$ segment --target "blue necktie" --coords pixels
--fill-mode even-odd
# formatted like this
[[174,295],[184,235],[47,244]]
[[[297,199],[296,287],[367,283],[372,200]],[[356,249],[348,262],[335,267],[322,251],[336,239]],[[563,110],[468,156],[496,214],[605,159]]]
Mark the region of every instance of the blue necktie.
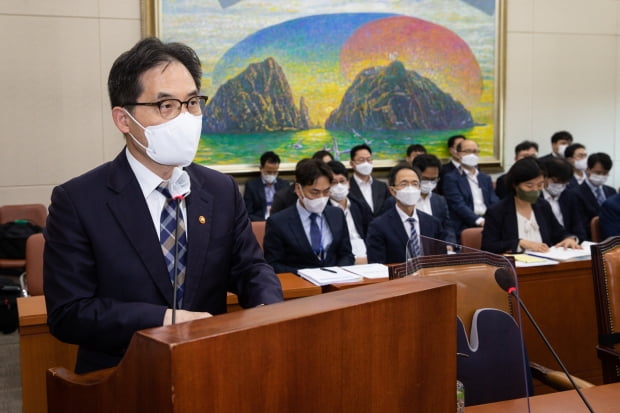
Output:
[[605,197],[601,186],[597,186],[595,190],[596,194],[596,198],[599,205],[602,205],[606,198]]
[[177,225],[176,214],[177,200],[173,199],[168,188],[168,183],[163,182],[157,188],[167,199],[162,210],[160,218],[160,242],[169,273],[171,283],[174,283],[174,276],[175,248],[175,231],[178,232],[178,250],[177,273],[177,308],[181,308],[183,296],[187,259],[187,238],[185,225],[181,211],[179,211],[179,220]]
[[311,223],[310,228],[310,236],[312,249],[317,258],[322,261],[321,233],[320,229],[317,222],[319,215],[315,213],[311,213],[310,216]]
[[417,232],[415,228],[415,219],[411,218],[408,218],[407,221],[410,225],[410,235],[409,239],[407,243],[407,247],[412,258],[413,257],[417,257],[421,255],[421,250]]

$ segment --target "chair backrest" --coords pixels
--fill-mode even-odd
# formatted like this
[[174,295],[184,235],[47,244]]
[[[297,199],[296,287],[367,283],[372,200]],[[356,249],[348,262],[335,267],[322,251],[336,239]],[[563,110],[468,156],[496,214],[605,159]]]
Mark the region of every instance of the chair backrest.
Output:
[[41,204],[17,204],[15,205],[6,205],[0,206],[0,224],[1,224],[20,219],[25,219],[41,227],[45,226],[47,215],[47,209],[45,205]]
[[40,233],[29,236],[26,243],[26,264],[25,268],[26,278],[26,289],[29,295],[43,295],[43,253],[45,244],[45,240],[43,234]]
[[466,247],[472,248],[480,251],[482,240],[482,227],[473,227],[464,229],[461,233],[461,244]]
[[266,221],[253,221],[251,222],[252,228],[252,230],[261,248],[262,250],[263,248],[263,241],[265,233],[265,231]]
[[599,337],[599,347],[607,348],[611,352],[615,352],[619,355],[606,361],[602,359],[604,380],[606,383],[620,381],[620,371],[617,366],[620,355],[620,344],[618,344],[620,330],[618,326],[620,322],[620,236],[615,236],[591,246],[592,265],[596,306],[597,310],[597,322]]
[[600,228],[599,217],[595,216],[591,219],[590,223],[591,237],[591,241],[596,242],[598,242],[602,241],[601,238],[601,232]]

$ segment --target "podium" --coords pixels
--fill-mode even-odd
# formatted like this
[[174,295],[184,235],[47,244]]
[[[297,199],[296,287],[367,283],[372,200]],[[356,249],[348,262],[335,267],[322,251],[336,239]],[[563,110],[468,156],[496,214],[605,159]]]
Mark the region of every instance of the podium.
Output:
[[456,346],[456,285],[432,278],[408,277],[402,279],[290,301],[176,325],[143,330],[135,334],[123,359],[117,367],[83,375],[76,375],[61,367],[50,369],[47,374],[48,406],[50,412],[128,412],[143,411],[176,412],[204,411],[215,412],[250,412],[265,411],[282,412],[353,411],[367,412],[412,411],[455,412]]

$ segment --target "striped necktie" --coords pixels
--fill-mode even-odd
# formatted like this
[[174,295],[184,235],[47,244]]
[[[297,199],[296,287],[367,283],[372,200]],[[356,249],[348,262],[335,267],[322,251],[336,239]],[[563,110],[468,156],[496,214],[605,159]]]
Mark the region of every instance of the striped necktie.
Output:
[[408,218],[407,221],[410,225],[410,236],[407,242],[407,247],[411,257],[417,257],[421,255],[421,250],[418,235],[415,226],[415,218]]
[[[182,304],[187,260],[187,240],[186,229],[182,214],[177,204],[177,200],[173,199],[169,191],[167,182],[162,182],[156,189],[166,197],[166,201],[162,210],[160,218],[160,241],[170,277],[171,283],[174,284],[175,268],[175,255],[177,255],[177,291],[176,300],[177,308],[181,308]],[[175,234],[178,234],[178,245],[175,245]],[[177,224],[177,210],[179,219]]]
[[597,186],[595,190],[596,194],[596,198],[599,205],[602,205],[606,199],[601,186]]

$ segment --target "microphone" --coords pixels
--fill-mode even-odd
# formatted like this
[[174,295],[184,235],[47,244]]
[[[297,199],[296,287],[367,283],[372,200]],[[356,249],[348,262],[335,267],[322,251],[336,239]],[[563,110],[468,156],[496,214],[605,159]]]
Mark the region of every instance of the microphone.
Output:
[[178,290],[178,269],[179,257],[178,259],[179,249],[178,241],[179,229],[180,204],[186,196],[183,195],[177,195],[172,197],[175,201],[175,217],[176,221],[175,232],[174,236],[175,236],[174,248],[175,252],[174,257],[174,263],[173,290],[173,302],[171,323],[174,325],[176,322],[177,300]]
[[525,305],[523,301],[519,297],[514,276],[506,268],[500,267],[495,272],[495,279],[498,285],[505,291],[516,299],[519,305],[523,310],[550,352],[565,374],[585,405],[591,413],[594,413],[594,411],[579,388],[574,381],[564,364],[559,357]]

